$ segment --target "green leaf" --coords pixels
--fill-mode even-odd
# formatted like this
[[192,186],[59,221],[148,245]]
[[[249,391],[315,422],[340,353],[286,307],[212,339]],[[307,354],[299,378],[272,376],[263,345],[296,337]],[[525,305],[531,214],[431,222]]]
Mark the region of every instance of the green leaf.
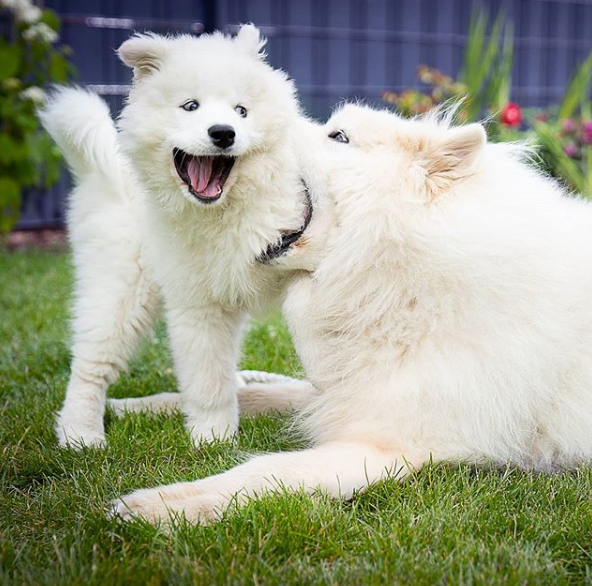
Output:
[[487,15],[483,9],[474,9],[471,13],[468,33],[464,56],[464,60],[459,79],[463,83],[469,86],[469,80],[473,79],[475,74],[474,72],[478,70],[482,47],[484,41]]
[[514,41],[513,28],[511,24],[507,24],[504,33],[503,51],[497,68],[491,74],[487,90],[485,99],[491,110],[498,112],[503,106],[509,102],[511,89],[511,80],[513,64],[514,46]]
[[0,177],[0,232],[8,232],[16,222],[19,216],[20,196],[20,186],[12,177]]
[[45,164],[45,187],[48,188],[52,186],[59,178],[62,167],[62,158],[59,150],[51,141],[48,135],[49,147]]
[[0,203],[1,207],[17,205],[18,207],[20,196],[20,188],[18,183],[13,178],[4,176],[6,177],[0,177]]
[[59,33],[61,24],[60,19],[56,12],[47,8],[43,10],[43,14],[40,20],[45,23],[49,26],[55,31]]
[[546,123],[539,122],[534,125],[538,140],[542,146],[546,149],[553,160],[553,174],[559,176],[569,183],[574,190],[580,193],[585,193],[587,188],[586,182],[581,169],[576,162],[572,159],[564,152],[562,144],[558,140],[552,127]]
[[566,90],[559,109],[559,120],[564,120],[573,116],[577,109],[582,107],[585,103],[589,101],[588,93],[592,80],[592,51],[574,73],[570,82]]
[[18,179],[22,186],[31,186],[40,184],[40,168],[36,165],[28,158],[24,159],[20,159],[14,168],[14,174]]
[[491,33],[487,35],[488,12],[481,7],[472,11],[466,45],[463,64],[459,79],[467,88],[469,95],[465,110],[466,120],[475,120],[492,105],[492,99],[496,104],[502,102],[503,97],[509,95],[513,57],[513,29],[507,25],[505,12],[500,10],[491,28]]
[[588,197],[592,198],[592,146],[588,146],[586,149],[586,155],[585,159],[586,167],[586,182],[585,193]]
[[494,22],[487,45],[483,48],[483,58],[482,58],[479,70],[479,76],[475,81],[481,85],[490,73],[496,62],[499,53],[500,41],[505,15],[500,11]]
[[20,112],[15,115],[12,120],[15,124],[19,126],[22,131],[26,132],[30,132],[34,131],[38,127],[38,123],[34,115],[24,112]]
[[51,80],[55,82],[62,83],[68,81],[68,65],[66,59],[61,55],[57,53],[53,53],[50,58],[48,70]]
[[4,45],[0,47],[0,81],[12,77],[16,77],[19,71],[21,59],[21,52],[16,45]]
[[15,156],[15,144],[12,138],[8,134],[4,133],[0,133],[0,163],[7,164],[14,160]]

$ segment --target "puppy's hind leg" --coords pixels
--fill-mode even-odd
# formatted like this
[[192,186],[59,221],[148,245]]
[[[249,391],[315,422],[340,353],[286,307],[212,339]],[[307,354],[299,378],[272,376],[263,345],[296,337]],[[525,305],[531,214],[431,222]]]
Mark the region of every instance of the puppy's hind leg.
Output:
[[[241,415],[255,415],[272,411],[283,413],[299,409],[307,404],[318,395],[318,391],[307,381],[300,382],[260,383],[249,383],[238,388],[238,395],[239,411]],[[117,399],[109,399],[108,404],[117,416],[121,416],[128,412],[169,413],[181,409],[181,393],[165,392],[144,397]]]
[[[77,277],[76,300],[74,309],[72,358],[71,375],[64,404],[58,415],[56,429],[60,445],[77,447],[102,445],[104,441],[104,427],[103,420],[107,388],[126,367],[141,338],[152,326],[160,304],[156,287],[141,266],[141,250],[137,248],[130,253],[130,249],[114,251],[107,262],[101,257],[91,256],[83,261],[84,267],[77,262]],[[79,247],[74,256],[82,252]]]
[[181,395],[177,392],[165,392],[143,397],[116,399],[108,399],[108,405],[113,411],[116,416],[120,417],[129,412],[135,413],[140,412],[157,413],[171,413],[181,408]]
[[63,407],[58,415],[56,429],[60,446],[101,445],[104,441],[104,429],[103,418],[107,388],[126,367],[142,336],[151,328],[160,306],[158,290],[147,267],[139,207],[133,196],[135,187],[131,184],[126,191],[126,186],[99,172],[91,173],[82,180],[71,196],[68,221],[73,252],[76,285],[74,291],[72,360],[71,375]]
[[318,390],[312,385],[306,381],[297,382],[259,383],[252,383],[239,387],[238,392],[239,410],[241,414],[250,415],[275,411],[282,413],[298,410],[306,405],[318,395]]
[[77,88],[62,88],[53,93],[39,114],[41,121],[63,153],[75,177],[77,186],[69,198],[68,223],[74,259],[76,283],[74,295],[73,338],[71,375],[64,405],[58,416],[56,429],[60,445],[100,445],[104,440],[103,417],[106,389],[130,358],[140,337],[152,323],[158,304],[156,288],[144,267],[140,194],[128,162],[118,149],[118,134],[106,103],[95,94]]

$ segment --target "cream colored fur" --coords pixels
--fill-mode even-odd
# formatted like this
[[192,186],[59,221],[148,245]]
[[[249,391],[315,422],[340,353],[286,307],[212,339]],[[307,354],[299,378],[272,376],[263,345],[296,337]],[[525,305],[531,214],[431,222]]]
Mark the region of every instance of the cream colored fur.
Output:
[[320,393],[300,415],[313,447],[307,450],[259,456],[225,473],[202,480],[135,492],[116,502],[115,511],[124,518],[139,516],[153,521],[166,520],[171,513],[182,513],[195,522],[217,518],[236,494],[239,501],[278,487],[327,490],[331,495],[347,497],[390,473],[402,476],[429,461],[489,463],[547,471],[572,467],[592,460],[592,205],[566,192],[522,161],[520,148],[487,143],[481,125],[453,128],[446,119],[404,120],[390,113],[349,105],[338,111],[326,125],[325,136],[342,130],[350,141],[342,144],[326,138],[314,146],[318,169],[316,189],[326,196],[326,212],[317,213],[307,237],[312,253],[300,246],[302,258],[317,265],[313,273],[294,278],[283,305],[307,374]]

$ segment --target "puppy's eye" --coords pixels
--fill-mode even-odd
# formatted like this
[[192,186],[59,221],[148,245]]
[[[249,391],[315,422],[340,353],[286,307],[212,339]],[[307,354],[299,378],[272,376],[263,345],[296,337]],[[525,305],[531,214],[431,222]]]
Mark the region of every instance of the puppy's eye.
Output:
[[335,131],[331,133],[328,135],[331,139],[341,143],[349,143],[349,139],[345,133],[344,131],[338,130],[340,131]]
[[247,116],[247,110],[244,106],[240,105],[235,106],[235,110],[241,117],[246,118]]
[[188,101],[181,105],[181,106],[185,111],[190,112],[197,110],[199,107],[199,103],[195,100],[188,100]]

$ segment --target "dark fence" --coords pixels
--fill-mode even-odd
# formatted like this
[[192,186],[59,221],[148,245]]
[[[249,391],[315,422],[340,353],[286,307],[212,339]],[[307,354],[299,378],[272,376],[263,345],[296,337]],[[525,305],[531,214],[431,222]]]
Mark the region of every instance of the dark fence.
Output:
[[[129,85],[130,72],[118,62],[114,50],[134,31],[151,30],[160,33],[184,31],[198,34],[216,29],[234,31],[239,23],[253,22],[262,28],[268,39],[268,52],[271,63],[286,70],[297,82],[304,107],[314,116],[324,118],[338,100],[356,98],[378,103],[382,91],[418,87],[416,72],[418,64],[425,63],[455,75],[461,62],[471,10],[476,2],[462,0],[167,0],[46,0],[46,5],[55,9],[63,18],[62,41],[73,47],[80,82],[91,86],[108,100],[115,114]],[[573,69],[592,47],[592,0],[485,0],[479,3],[495,14],[503,6],[515,27],[516,47],[513,77],[513,99],[527,106],[544,106],[558,100]],[[56,226],[62,223],[67,178],[48,193],[31,193],[26,199],[19,228]]]

